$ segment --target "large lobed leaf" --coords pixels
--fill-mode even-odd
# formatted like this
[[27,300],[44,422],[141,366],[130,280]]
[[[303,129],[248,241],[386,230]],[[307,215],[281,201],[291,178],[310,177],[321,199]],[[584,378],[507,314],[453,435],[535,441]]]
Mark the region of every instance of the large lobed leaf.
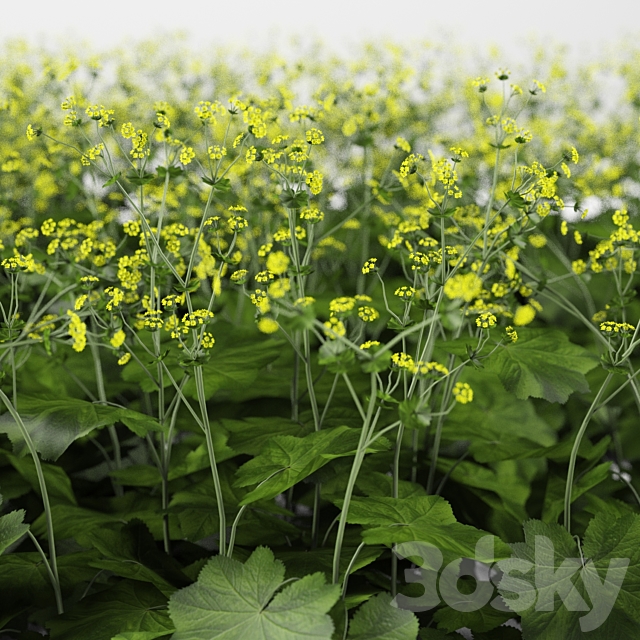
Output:
[[526,399],[530,397],[543,398],[550,402],[565,403],[572,392],[577,391],[585,394],[590,389],[584,374],[598,365],[598,359],[585,349],[570,342],[566,334],[559,330],[518,328],[518,339],[516,343],[499,346],[494,354],[487,359],[486,364],[487,370],[497,373],[507,391],[514,392],[517,398]]
[[[499,562],[497,566],[513,575],[504,575],[498,586],[505,602],[520,614],[525,638],[529,640],[583,640],[606,640],[612,638],[640,638],[640,548],[637,542],[640,535],[640,515],[628,514],[612,522],[610,514],[604,512],[592,519],[585,533],[583,547],[579,549],[575,539],[560,525],[531,520],[524,524],[525,542],[511,544],[515,559]],[[513,562],[528,561],[518,568]]]
[[333,623],[327,613],[339,598],[339,586],[327,585],[321,572],[309,575],[288,585],[282,590],[285,568],[282,562],[275,560],[272,552],[267,547],[258,547],[244,564],[232,558],[218,556],[212,557],[202,570],[196,583],[173,594],[169,602],[169,611],[176,629],[172,640],[214,640],[219,637],[228,640],[297,640],[302,637],[320,640],[331,640],[334,629]]

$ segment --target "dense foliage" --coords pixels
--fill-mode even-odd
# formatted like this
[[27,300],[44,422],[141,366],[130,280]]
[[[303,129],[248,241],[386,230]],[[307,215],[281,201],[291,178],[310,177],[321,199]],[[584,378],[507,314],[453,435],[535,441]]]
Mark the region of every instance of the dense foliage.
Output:
[[[534,69],[515,74],[484,61],[471,73],[454,66],[446,50],[367,46],[360,60],[345,62],[320,53],[287,62],[276,55],[198,57],[171,44],[146,43],[104,56],[54,55],[13,42],[0,55],[0,495],[0,637],[72,640],[261,639],[440,640],[465,629],[475,640],[635,637],[640,629],[639,498],[632,466],[640,459],[637,271],[639,183],[640,52],[621,50],[619,59],[569,72],[559,56],[536,55]],[[571,557],[581,559],[573,572],[554,574],[545,593],[534,570],[520,576],[532,599],[523,607],[501,561],[540,563],[536,534],[552,543],[551,568]],[[619,79],[622,93],[614,109],[602,102],[602,76]],[[601,584],[618,589],[603,612],[593,595]],[[435,567],[414,568],[428,545],[440,554]],[[483,606],[463,608],[459,601],[486,592]],[[438,588],[425,578],[443,565]]]

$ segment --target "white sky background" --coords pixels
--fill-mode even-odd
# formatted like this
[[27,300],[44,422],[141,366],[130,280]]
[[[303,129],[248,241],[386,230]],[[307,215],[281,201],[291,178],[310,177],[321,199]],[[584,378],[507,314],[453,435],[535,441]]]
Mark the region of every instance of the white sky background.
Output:
[[206,50],[217,43],[246,46],[258,52],[270,42],[278,42],[283,53],[290,49],[290,36],[295,34],[304,40],[320,37],[328,47],[342,53],[352,53],[351,47],[366,38],[378,40],[386,38],[399,42],[455,42],[469,52],[475,44],[481,54],[488,55],[490,44],[498,44],[502,51],[495,63],[511,68],[530,59],[533,49],[525,46],[531,38],[554,49],[556,44],[566,43],[568,60],[595,59],[602,46],[609,46],[623,37],[640,42],[640,0],[368,0],[110,0],[93,2],[89,0],[0,0],[3,9],[0,21],[0,43],[17,36],[51,48],[75,39],[88,41],[96,51],[113,48],[127,41],[144,39],[178,30],[185,31],[189,42]]

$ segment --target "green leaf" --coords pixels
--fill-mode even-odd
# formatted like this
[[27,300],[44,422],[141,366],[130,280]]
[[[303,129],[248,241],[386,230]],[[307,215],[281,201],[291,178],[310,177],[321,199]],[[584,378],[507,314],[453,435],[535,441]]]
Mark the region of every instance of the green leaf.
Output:
[[[497,461],[482,465],[466,460],[456,464],[457,461],[440,457],[437,464],[439,470],[450,473],[450,479],[471,488],[474,493],[483,499],[489,506],[501,508],[513,516],[518,522],[522,522],[527,516],[525,505],[531,494],[531,483],[540,471],[540,465],[538,461],[533,460],[513,460]],[[495,504],[494,493],[500,497],[502,504]]]
[[[23,523],[26,512],[21,509],[9,513],[0,517],[0,555],[11,545],[22,537],[29,529],[29,525]],[[0,494],[0,506],[2,503],[2,497]]]
[[290,188],[285,188],[279,197],[280,201],[285,208],[290,209],[301,209],[308,206],[309,198],[307,191],[303,189],[299,191],[296,191]]
[[[439,496],[412,496],[400,499],[383,497],[352,498],[347,519],[348,523],[365,525],[361,538],[367,544],[382,544],[390,546],[396,543],[419,541],[431,544],[450,556],[475,558],[476,551],[476,543],[483,537],[491,534],[471,526],[458,523],[448,502]],[[498,538],[494,537],[494,554],[476,558],[484,562],[491,562],[509,556],[508,547]]]
[[515,208],[523,210],[527,208],[530,203],[522,197],[522,195],[517,192],[512,191],[508,191],[503,193],[507,201],[507,204]]
[[357,447],[360,434],[357,429],[342,426],[311,433],[303,438],[291,436],[275,436],[267,444],[262,453],[240,467],[237,472],[237,479],[234,485],[240,487],[262,483],[240,501],[240,506],[261,499],[273,498],[315,472],[334,458],[352,455]]
[[274,559],[272,551],[264,547],[258,547],[244,564],[234,559],[222,556],[213,556],[202,570],[196,583],[173,594],[169,602],[169,611],[177,631],[171,640],[214,640],[218,638],[229,640],[297,640],[301,637],[331,640],[334,628],[333,623],[327,613],[339,598],[340,590],[339,585],[327,585],[321,573],[309,575],[288,585],[276,594],[283,585],[285,570],[283,563]]
[[[330,547],[320,547],[315,549],[300,551],[293,551],[283,550],[275,552],[277,559],[281,560],[287,566],[286,577],[303,577],[308,574],[315,573],[319,571],[324,573],[330,581],[332,574],[334,549]],[[375,561],[383,552],[387,551],[384,546],[361,547],[353,564],[350,568],[350,575]],[[356,551],[356,547],[343,547],[340,556],[340,578],[343,578]]]
[[420,626],[414,613],[394,607],[391,603],[392,597],[386,593],[381,593],[366,602],[358,608],[349,626],[348,640],[415,640]]
[[474,611],[459,611],[450,607],[444,607],[440,608],[434,613],[433,618],[438,624],[438,628],[451,632],[464,627],[472,629],[476,638],[476,632],[491,631],[513,617],[513,613],[506,613],[495,609],[490,603]]
[[[638,605],[640,586],[640,548],[637,543],[640,532],[640,516],[631,514],[613,522],[604,514],[591,520],[585,534],[582,556],[574,538],[560,525],[531,520],[524,524],[525,542],[511,544],[515,558],[499,562],[498,567],[505,572],[498,588],[505,602],[521,616],[524,637],[531,640],[581,640],[585,637],[595,640],[638,637],[640,630],[640,609]],[[523,561],[519,567],[513,563]]]
[[147,583],[127,580],[120,582],[115,586],[84,598],[63,614],[50,620],[47,625],[51,632],[51,640],[111,640],[122,632],[125,638],[137,638],[128,634],[135,632],[143,632],[150,635],[141,636],[149,640],[161,637],[173,631],[174,627],[166,610],[167,599],[156,587]]
[[[261,369],[278,358],[281,354],[285,342],[278,340],[270,339],[264,340],[262,339],[258,342],[246,343],[234,346],[226,346],[218,351],[213,359],[203,366],[205,396],[208,400],[219,391],[250,387],[258,377]],[[184,394],[197,400],[197,391],[194,379],[192,379],[185,385]]]
[[105,188],[114,184],[119,180],[121,176],[121,172],[118,172],[102,185],[102,188]]
[[[42,463],[42,468],[48,493],[51,500],[76,505],[77,503],[72,487],[70,479],[62,467],[51,464]],[[7,452],[0,451],[0,456],[4,455],[19,473],[31,486],[38,496],[41,496],[40,486],[34,462],[30,456],[21,458],[12,455]]]
[[86,533],[77,535],[77,540],[83,546],[96,548],[104,558],[89,562],[90,566],[111,571],[122,577],[151,583],[164,592],[172,592],[177,588],[183,587],[191,582],[182,572],[177,562],[158,548],[144,523],[135,519],[125,524],[119,523],[105,524]]
[[242,420],[226,419],[220,419],[219,423],[230,433],[228,442],[228,446],[239,454],[259,455],[267,444],[274,436],[283,435],[288,435],[300,438],[313,431],[312,424],[303,425],[296,421],[292,421],[287,418],[274,416],[252,416]]
[[[79,533],[85,533],[95,528],[111,523],[120,521],[121,517],[117,514],[108,514],[68,504],[58,504],[52,504],[51,510],[55,529],[55,535],[61,539],[74,538]],[[44,511],[31,525],[32,533],[37,536],[45,535],[47,530]]]
[[217,180],[214,180],[205,176],[201,178],[204,183],[208,185],[213,187],[215,191],[218,191],[222,193],[228,192],[231,188],[231,184],[229,178],[221,178]]
[[[74,441],[98,429],[121,421],[137,435],[143,437],[150,431],[161,431],[159,423],[149,416],[130,410],[116,407],[100,405],[74,398],[42,398],[20,397],[19,413],[29,434],[37,450],[45,460],[57,460]],[[14,446],[14,453],[19,456],[27,448],[19,427],[9,412],[0,415],[0,433],[7,433]]]
[[134,172],[131,172],[125,175],[128,181],[137,186],[142,186],[151,182],[156,178],[155,174],[151,173],[145,172],[141,175]]
[[[4,554],[0,556],[0,593],[2,597],[0,601],[0,620],[4,619],[5,612],[15,613],[36,607],[43,609],[51,606],[55,607],[55,598],[50,579],[41,556],[38,552]],[[95,577],[97,570],[87,565],[94,554],[93,550],[58,555],[58,569],[63,596],[65,597],[78,588],[84,589],[87,583]]]
[[464,440],[469,440],[469,451],[477,461],[483,463],[514,458],[528,457],[534,452],[538,454],[542,447],[550,447],[556,443],[556,432],[545,421],[538,417],[531,400],[520,400],[511,393],[505,391],[496,374],[467,370],[462,380],[469,383],[474,392],[473,402],[463,405],[458,402],[444,423],[442,433],[443,439],[453,442]]
[[534,329],[518,328],[518,339],[516,343],[500,346],[493,355],[485,361],[488,370],[496,372],[507,391],[514,392],[517,398],[526,399],[530,397],[543,398],[550,402],[565,403],[571,393],[575,391],[586,393],[590,390],[584,374],[598,365],[598,359],[582,347],[570,343],[566,334],[561,331],[552,329]]
[[422,400],[417,394],[403,401],[398,406],[399,416],[406,429],[422,429],[428,427],[431,422],[430,413],[428,407],[422,406],[420,410],[418,408]]
[[129,486],[152,487],[159,485],[162,481],[162,477],[156,466],[149,465],[133,465],[123,469],[110,471],[109,475],[117,481],[121,485]]
[[156,170],[158,177],[164,179],[168,173],[170,177],[177,177],[185,173],[184,169],[180,167],[171,166],[167,168],[162,166],[158,166]]
[[[564,497],[566,482],[566,477],[562,478],[552,475],[548,479],[543,508],[542,517],[543,521],[549,523],[555,522],[564,509]],[[609,478],[609,474],[610,462],[603,462],[579,477],[574,483],[571,494],[572,503],[585,493],[602,482]]]

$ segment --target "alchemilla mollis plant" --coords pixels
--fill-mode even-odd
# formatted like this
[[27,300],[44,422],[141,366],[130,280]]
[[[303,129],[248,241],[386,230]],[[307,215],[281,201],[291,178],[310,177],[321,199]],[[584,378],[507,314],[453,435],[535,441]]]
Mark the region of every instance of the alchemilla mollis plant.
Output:
[[[212,63],[150,42],[108,59],[54,56],[15,42],[4,50],[0,78],[0,508],[0,637],[71,640],[234,639],[436,640],[465,634],[476,639],[636,638],[640,627],[640,498],[633,466],[640,457],[637,434],[640,401],[637,255],[639,54],[582,70],[572,79],[559,58],[538,57],[536,74],[489,68],[453,72],[437,48],[368,47],[360,61],[313,59],[288,63],[272,53],[243,63],[222,55]],[[626,88],[616,113],[602,112],[596,79],[601,68],[620,76]]]

